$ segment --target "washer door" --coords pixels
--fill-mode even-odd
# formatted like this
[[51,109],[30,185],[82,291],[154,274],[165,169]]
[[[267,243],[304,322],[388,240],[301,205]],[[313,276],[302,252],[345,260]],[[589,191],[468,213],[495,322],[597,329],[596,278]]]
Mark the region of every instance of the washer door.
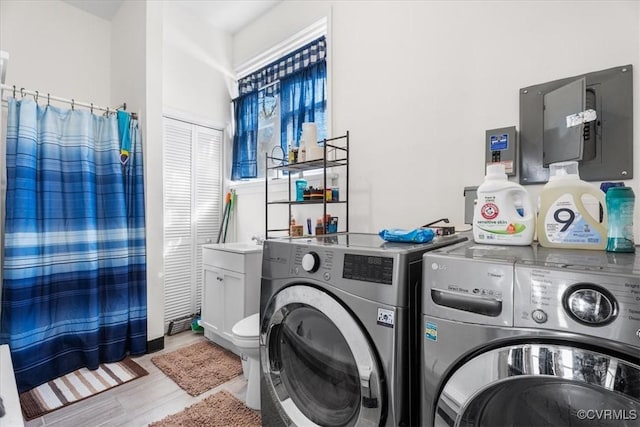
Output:
[[379,425],[382,417],[382,390],[381,377],[375,355],[370,343],[361,328],[349,312],[330,295],[310,286],[296,285],[281,290],[271,299],[264,312],[260,338],[262,371],[272,398],[286,422],[297,425],[347,426],[360,425]]
[[637,426],[640,419],[640,366],[602,353],[570,347],[546,344],[526,344],[496,349],[475,357],[456,370],[441,391],[435,416],[435,425],[462,426],[557,426],[561,425],[582,426]]

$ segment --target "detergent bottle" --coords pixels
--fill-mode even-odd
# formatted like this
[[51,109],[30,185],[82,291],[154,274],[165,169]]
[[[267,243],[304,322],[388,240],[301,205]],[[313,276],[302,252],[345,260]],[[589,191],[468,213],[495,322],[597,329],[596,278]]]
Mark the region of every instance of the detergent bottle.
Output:
[[[537,220],[538,241],[543,247],[582,249],[605,250],[607,242],[607,213],[605,208],[605,195],[601,190],[579,178],[578,163],[573,161],[554,163],[549,165],[550,175],[548,183],[544,186],[540,195],[540,208]],[[591,213],[585,206],[585,202],[588,198],[595,199],[603,209],[601,214]]]
[[486,244],[513,245],[528,245],[532,243],[535,230],[535,216],[531,199],[527,191],[519,184],[509,181],[505,172],[504,164],[492,164],[487,166],[485,181],[477,188],[477,202],[474,209],[473,222],[473,233],[475,242]]

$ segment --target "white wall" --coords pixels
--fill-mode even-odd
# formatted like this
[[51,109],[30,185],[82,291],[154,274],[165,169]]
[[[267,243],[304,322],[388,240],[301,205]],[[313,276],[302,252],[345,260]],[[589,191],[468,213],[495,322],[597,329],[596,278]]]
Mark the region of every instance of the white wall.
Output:
[[164,336],[164,279],[163,216],[162,167],[163,161],[162,138],[162,102],[163,98],[162,73],[163,56],[162,47],[162,36],[163,26],[162,19],[163,11],[161,2],[146,2],[145,37],[145,102],[141,115],[145,155],[145,181],[147,245],[148,341]]
[[145,171],[145,210],[155,214],[146,216],[147,238],[147,332],[149,341],[162,337],[164,333],[164,320],[163,241],[162,229],[163,225],[162,179],[162,168],[155,165],[162,165],[162,76],[162,4],[157,2],[124,2],[112,20],[112,47],[111,51],[112,65],[112,98],[116,104],[127,103],[127,110],[139,114],[143,144],[143,155]]
[[6,77],[6,83],[27,89],[37,90],[46,98],[47,92],[53,95],[93,103],[97,105],[110,105],[111,35],[111,27],[108,21],[96,17],[58,0],[37,0],[29,1],[3,0],[0,4],[0,49],[8,51],[11,56]]
[[221,129],[226,128],[231,120],[230,109],[231,93],[236,87],[231,65],[231,35],[213,28],[198,17],[191,16],[180,8],[178,3],[166,3],[164,13],[163,24],[163,102],[166,109],[172,112],[180,112]]
[[[636,212],[640,212],[640,148],[638,132],[640,128],[638,78],[640,74],[640,23],[638,2],[574,1],[544,1],[495,2],[335,1],[331,2],[283,2],[235,36],[233,41],[234,67],[262,50],[272,46],[317,19],[317,14],[330,9],[331,18],[329,35],[332,121],[332,133],[336,135],[351,130],[351,231],[373,232],[392,227],[413,228],[441,217],[449,217],[455,224],[462,224],[464,215],[463,187],[481,184],[484,174],[484,138],[486,129],[519,124],[519,88],[552,80],[627,64],[634,64],[634,106],[635,110],[634,165],[636,178],[627,182],[638,194]],[[244,220],[238,234],[244,236],[262,232],[264,225]],[[527,186],[535,200],[542,186]],[[257,193],[251,206],[257,207],[264,200]],[[640,224],[636,224],[636,241],[640,241]]]

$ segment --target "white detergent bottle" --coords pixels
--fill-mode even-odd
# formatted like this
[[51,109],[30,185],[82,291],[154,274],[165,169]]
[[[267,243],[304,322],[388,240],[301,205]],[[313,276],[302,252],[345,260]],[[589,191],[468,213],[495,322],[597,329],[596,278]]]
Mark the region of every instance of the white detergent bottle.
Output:
[[492,164],[487,166],[485,181],[477,188],[477,202],[474,209],[473,224],[473,233],[475,242],[485,244],[508,245],[530,245],[533,240],[535,229],[535,216],[532,202],[528,192],[519,184],[509,181],[505,172],[504,164]]
[[[578,163],[574,161],[549,164],[550,174],[548,183],[544,186],[540,195],[540,208],[537,219],[538,241],[541,246],[555,248],[561,248],[605,250],[607,242],[607,215],[605,207],[605,195],[601,190],[579,178]],[[598,202],[602,207],[602,219],[598,213],[591,214],[585,206],[585,200],[590,198]]]

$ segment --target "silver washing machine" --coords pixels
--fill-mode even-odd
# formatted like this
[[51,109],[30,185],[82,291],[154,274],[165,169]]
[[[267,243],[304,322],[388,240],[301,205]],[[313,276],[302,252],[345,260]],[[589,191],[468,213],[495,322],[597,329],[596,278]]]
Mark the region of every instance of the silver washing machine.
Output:
[[487,246],[468,242],[424,254],[422,366],[422,426],[640,426],[640,258],[632,254],[618,254],[601,251],[553,250],[534,245],[525,247]]
[[423,252],[465,240],[457,235],[440,237],[427,244],[386,243],[376,234],[344,233],[319,237],[276,239],[264,242],[261,294],[261,327],[260,331],[262,423],[266,426],[292,425],[351,426],[391,426],[414,425],[419,422],[419,386],[418,361],[420,333],[417,320],[421,312],[416,305],[421,301],[422,259]]

